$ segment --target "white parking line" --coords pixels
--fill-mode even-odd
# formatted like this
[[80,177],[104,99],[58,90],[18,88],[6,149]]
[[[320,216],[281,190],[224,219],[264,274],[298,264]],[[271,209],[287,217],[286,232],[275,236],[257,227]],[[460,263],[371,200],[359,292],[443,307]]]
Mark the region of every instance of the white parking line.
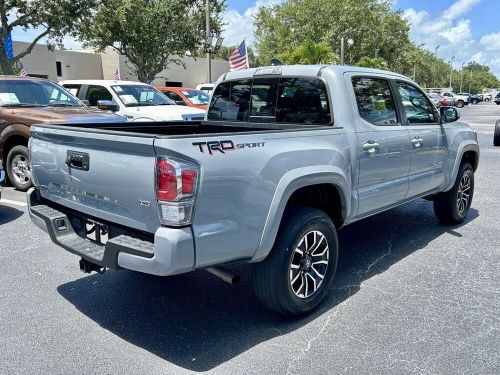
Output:
[[16,201],[7,199],[0,199],[0,203],[4,203],[14,205],[25,207],[27,206],[27,203],[25,202]]

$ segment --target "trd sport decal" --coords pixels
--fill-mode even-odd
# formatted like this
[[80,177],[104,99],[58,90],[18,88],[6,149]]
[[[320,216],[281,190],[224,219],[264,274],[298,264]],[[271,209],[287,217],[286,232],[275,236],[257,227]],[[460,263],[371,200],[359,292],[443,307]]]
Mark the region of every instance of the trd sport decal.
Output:
[[210,155],[212,155],[216,152],[220,152],[220,153],[224,154],[229,151],[232,151],[240,149],[251,148],[264,147],[265,142],[248,143],[235,144],[230,140],[222,140],[220,141],[197,142],[193,142],[192,145],[199,148],[200,152],[204,153],[207,149]]

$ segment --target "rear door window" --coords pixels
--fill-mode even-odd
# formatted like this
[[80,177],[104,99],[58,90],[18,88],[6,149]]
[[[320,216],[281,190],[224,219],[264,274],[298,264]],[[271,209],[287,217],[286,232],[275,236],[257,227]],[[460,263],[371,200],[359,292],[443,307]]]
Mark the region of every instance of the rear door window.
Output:
[[393,126],[399,123],[396,109],[394,96],[391,91],[389,82],[385,79],[372,77],[353,77],[352,82],[360,117],[366,121],[378,126]]
[[76,84],[67,84],[63,86],[63,87],[72,94],[77,97],[79,97],[80,90],[82,85]]

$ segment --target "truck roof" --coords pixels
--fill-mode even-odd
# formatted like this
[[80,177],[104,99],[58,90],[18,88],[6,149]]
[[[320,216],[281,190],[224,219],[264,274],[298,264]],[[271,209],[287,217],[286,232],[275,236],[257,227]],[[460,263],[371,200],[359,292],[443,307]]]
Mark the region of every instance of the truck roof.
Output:
[[59,81],[59,84],[77,84],[100,85],[105,86],[114,85],[138,85],[151,86],[142,82],[136,81],[113,80],[85,79],[81,79],[77,80],[63,80]]
[[270,73],[261,75],[274,75],[270,72],[274,69],[282,73],[275,73],[276,75],[291,76],[318,76],[321,70],[328,70],[340,75],[347,72],[374,73],[394,76],[407,79],[408,77],[389,71],[377,69],[343,65],[336,65],[319,64],[315,65],[289,65],[269,66],[247,69],[226,73],[219,77],[218,81],[240,79],[252,77],[259,71],[262,73],[267,72]]

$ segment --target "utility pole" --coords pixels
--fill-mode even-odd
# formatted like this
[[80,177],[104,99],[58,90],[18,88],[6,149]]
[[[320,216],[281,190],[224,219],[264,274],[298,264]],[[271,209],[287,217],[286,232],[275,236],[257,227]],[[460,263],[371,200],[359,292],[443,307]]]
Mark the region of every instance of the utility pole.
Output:
[[[433,86],[435,86],[436,85],[435,72],[436,74],[435,69],[435,65],[433,65],[433,70],[432,68],[433,74],[432,72],[433,78]],[[437,52],[440,47],[440,45],[437,45],[435,48],[435,57],[437,61],[438,57]]]
[[344,65],[344,53],[345,55],[344,39],[345,39],[343,35],[341,38],[341,65]]
[[413,70],[413,81],[416,81],[416,65],[414,65]]
[[465,61],[463,64],[462,62],[461,69],[461,77],[460,88],[460,92],[462,92],[463,81],[463,77],[464,69]]
[[[212,40],[210,32],[210,17],[209,0],[206,0],[206,40],[211,46]],[[211,48],[207,49],[207,82],[211,84],[211,53],[210,49]]]
[[455,56],[453,56],[450,60],[450,82],[449,86],[451,90],[452,86],[452,81],[453,65],[452,65],[454,58],[455,60]]
[[471,87],[473,72],[472,67],[470,70],[470,78],[469,87],[469,92],[468,90],[469,94],[471,91]]

